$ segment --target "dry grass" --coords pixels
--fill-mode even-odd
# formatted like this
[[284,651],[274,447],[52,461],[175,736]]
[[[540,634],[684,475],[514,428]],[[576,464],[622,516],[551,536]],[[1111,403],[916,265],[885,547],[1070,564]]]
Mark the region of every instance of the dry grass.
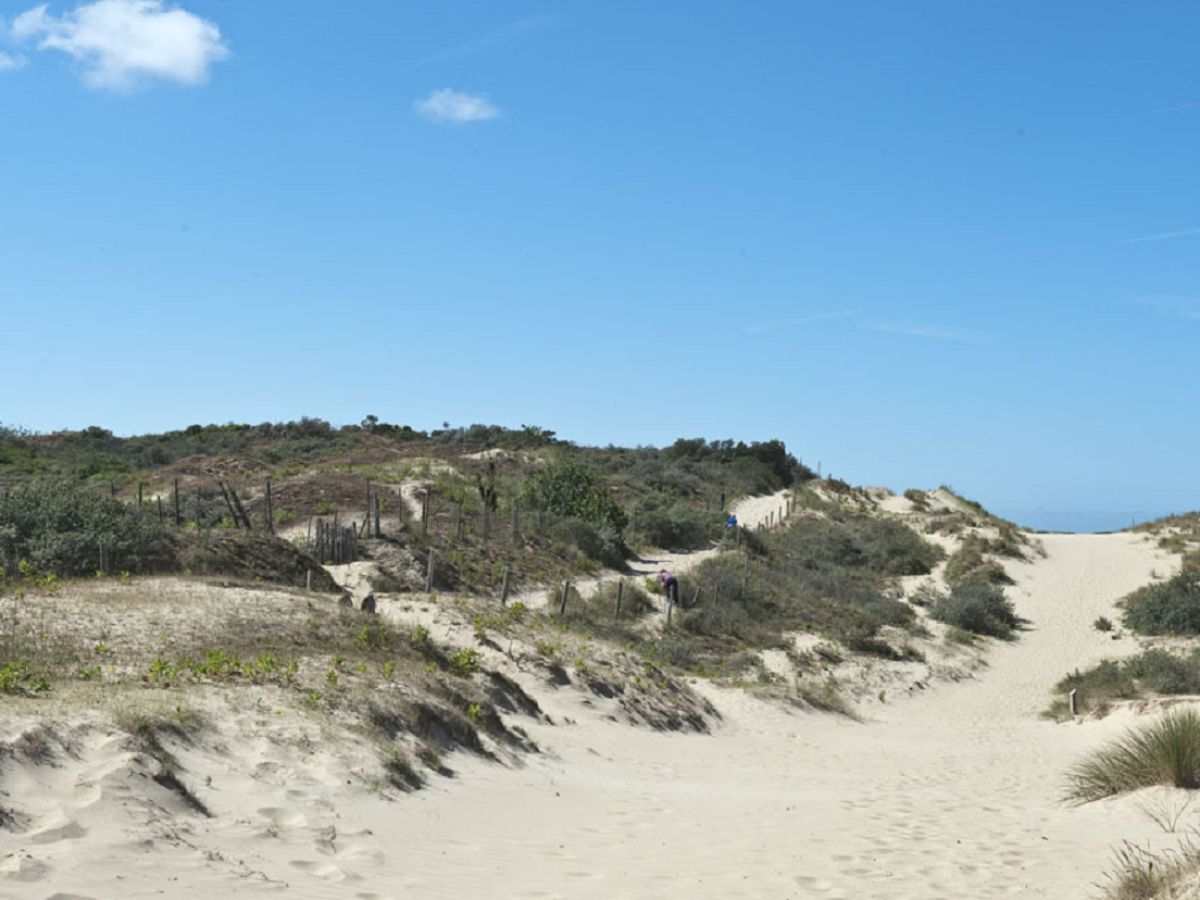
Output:
[[1200,787],[1200,712],[1192,708],[1168,710],[1154,721],[1137,729],[1130,729],[1122,737],[1103,746],[1072,768],[1068,776],[1069,784],[1067,799],[1079,803],[1089,802],[1155,785],[1171,785],[1181,788],[1194,789]]

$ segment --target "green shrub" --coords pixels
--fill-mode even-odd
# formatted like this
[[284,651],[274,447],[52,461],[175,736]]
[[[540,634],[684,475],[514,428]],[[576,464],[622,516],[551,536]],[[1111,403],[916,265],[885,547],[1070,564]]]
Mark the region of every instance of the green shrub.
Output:
[[103,542],[114,565],[127,571],[144,572],[170,568],[174,561],[172,540],[155,516],[127,506],[113,499],[65,481],[39,481],[19,485],[0,497],[0,531],[8,553],[28,562],[38,572],[69,576],[90,575],[96,571],[99,560],[99,546]]
[[523,484],[521,496],[522,506],[528,509],[541,509],[563,516],[577,519],[601,529],[606,529],[620,535],[627,523],[627,516],[592,470],[579,460],[560,452],[543,468],[533,473]]
[[1149,725],[1127,731],[1125,735],[1095,751],[1072,769],[1069,774],[1068,798],[1080,803],[1088,802],[1154,785],[1171,785],[1182,788],[1193,789],[1200,787],[1200,714],[1194,708],[1170,710]]
[[[1200,647],[1186,654],[1177,654],[1161,648],[1153,648],[1120,661],[1105,660],[1087,671],[1077,671],[1063,678],[1056,686],[1056,691],[1065,696],[1073,689],[1077,691],[1076,702],[1077,710],[1090,710],[1108,701],[1131,699],[1149,694],[1166,695],[1183,695],[1200,694]],[[1057,716],[1065,708],[1061,702],[1050,712]]]
[[1103,616],[1099,616],[1093,623],[1093,627],[1097,630],[1103,632],[1110,632],[1113,628],[1113,623],[1107,618]]
[[920,537],[915,531],[899,522],[891,520],[869,518],[860,522],[853,530],[853,540],[861,550],[863,564],[874,571],[887,575],[903,576],[928,574],[944,555],[942,549]]
[[552,537],[566,544],[574,547],[587,558],[611,568],[620,568],[624,566],[627,554],[627,550],[618,533],[607,527],[599,528],[587,522],[574,518],[565,518],[554,522],[549,530]]
[[1012,604],[999,586],[983,581],[968,581],[954,585],[949,595],[937,601],[930,610],[931,617],[950,626],[982,635],[1004,638],[1010,638],[1019,621]]
[[630,530],[632,541],[655,547],[675,549],[693,549],[705,546],[722,535],[723,526],[718,515],[677,502],[664,508],[655,504],[652,498],[647,502],[639,502],[632,512]]
[[947,582],[951,585],[969,581],[979,581],[994,584],[1012,584],[1012,580],[1005,571],[1002,565],[985,555],[991,550],[988,540],[970,533],[964,538],[960,547],[947,561],[944,575]]
[[1126,626],[1138,633],[1148,635],[1191,635],[1200,634],[1200,572],[1184,571],[1166,581],[1145,586],[1127,597],[1123,602],[1125,610],[1123,620]]

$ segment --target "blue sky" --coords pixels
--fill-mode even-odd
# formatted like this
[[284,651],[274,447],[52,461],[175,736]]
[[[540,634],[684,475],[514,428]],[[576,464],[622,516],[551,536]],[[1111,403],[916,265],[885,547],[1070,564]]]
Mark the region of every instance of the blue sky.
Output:
[[1200,380],[1200,61],[1195,3],[653,3],[355,2],[102,0],[85,4],[0,1],[0,319],[5,340],[0,421],[43,430],[99,424],[127,434],[201,422],[285,420],[307,414],[352,423],[367,413],[422,428],[477,422],[543,425],[582,443],[660,444],[681,436],[783,438],[798,456],[848,480],[900,488],[944,483],[1032,526],[1093,529],[1200,506],[1195,400]]

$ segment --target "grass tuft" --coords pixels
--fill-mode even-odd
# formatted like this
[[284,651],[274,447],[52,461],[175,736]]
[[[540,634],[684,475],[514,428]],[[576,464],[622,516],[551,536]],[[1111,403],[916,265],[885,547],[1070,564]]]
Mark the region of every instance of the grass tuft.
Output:
[[1200,787],[1200,712],[1188,707],[1167,712],[1150,724],[1129,731],[1122,737],[1100,748],[1075,766],[1068,774],[1069,784],[1067,799],[1079,803],[1085,803],[1155,785],[1170,785],[1181,788],[1194,789]]

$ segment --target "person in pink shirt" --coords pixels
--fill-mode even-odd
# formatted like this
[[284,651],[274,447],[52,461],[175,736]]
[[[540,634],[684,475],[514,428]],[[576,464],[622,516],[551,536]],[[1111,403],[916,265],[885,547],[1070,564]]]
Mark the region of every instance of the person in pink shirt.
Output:
[[676,577],[670,573],[664,567],[659,574],[659,578],[666,596],[668,604],[677,604],[679,586]]

